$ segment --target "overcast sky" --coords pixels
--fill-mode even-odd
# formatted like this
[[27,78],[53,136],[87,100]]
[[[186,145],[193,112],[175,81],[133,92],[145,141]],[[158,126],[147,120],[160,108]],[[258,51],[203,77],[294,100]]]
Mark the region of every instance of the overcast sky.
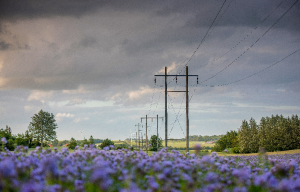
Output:
[[[252,117],[259,123],[261,117],[281,114],[287,117],[300,112],[300,50],[300,3],[295,0],[213,0],[161,1],[117,0],[113,1],[93,0],[84,1],[66,0],[5,0],[0,2],[0,128],[11,127],[13,134],[24,133],[28,128],[32,116],[42,109],[55,115],[58,125],[57,134],[58,140],[74,138],[81,139],[80,131],[88,139],[92,134],[94,138],[124,139],[129,137],[130,132],[135,133],[142,116],[164,116],[164,78],[158,76],[154,84],[154,75],[164,74],[164,66],[168,67],[168,75],[185,74],[185,66],[189,66],[189,75],[199,75],[199,85],[195,77],[189,77],[190,115],[190,135],[219,135],[239,128],[243,120],[248,120]],[[185,138],[185,93],[168,93],[169,138]],[[169,90],[185,90],[185,78],[178,76],[177,83],[169,76],[168,81]],[[156,134],[156,121],[149,120],[149,135]],[[164,122],[159,120],[159,135],[164,138]],[[140,129],[145,130],[145,119]]]

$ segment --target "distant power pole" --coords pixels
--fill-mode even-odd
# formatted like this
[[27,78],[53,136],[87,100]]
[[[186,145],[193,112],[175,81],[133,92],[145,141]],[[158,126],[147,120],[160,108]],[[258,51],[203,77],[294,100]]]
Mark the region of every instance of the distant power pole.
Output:
[[[168,117],[167,108],[167,92],[185,92],[186,94],[186,151],[189,152],[189,112],[188,114],[189,106],[188,88],[188,77],[191,76],[197,76],[197,84],[198,82],[198,75],[188,75],[188,66],[186,66],[186,75],[167,75],[167,67],[165,67],[165,75],[154,75],[157,76],[164,76],[165,78],[165,147],[167,147],[167,139],[168,141],[167,134],[167,115]],[[176,80],[177,82],[177,77],[185,76],[186,78],[186,91],[167,91],[167,76],[176,76]]]
[[141,131],[139,128],[140,124],[138,123],[139,124],[134,126],[138,126],[138,137],[139,149],[140,151],[140,135],[139,131]]
[[157,117],[147,117],[147,114],[146,117],[147,118],[143,117],[141,118],[141,122],[142,124],[142,119],[145,119],[146,119],[146,143],[147,155],[148,153],[148,144],[147,129],[147,119],[151,119],[152,119],[152,120],[156,118],[157,120],[157,150],[158,148],[158,120],[159,118],[163,119],[165,117],[158,117],[158,114]]
[[136,133],[136,150],[137,148],[137,131]]
[[142,142],[142,151],[143,149],[143,134],[141,134]]

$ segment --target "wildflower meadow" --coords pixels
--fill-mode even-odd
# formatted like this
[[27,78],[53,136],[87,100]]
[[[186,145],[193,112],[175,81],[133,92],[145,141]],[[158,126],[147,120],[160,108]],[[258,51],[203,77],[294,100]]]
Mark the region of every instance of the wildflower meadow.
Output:
[[218,156],[215,152],[210,155],[192,154],[182,154],[175,150],[169,151],[163,149],[149,156],[143,151],[132,151],[129,149],[115,150],[113,146],[106,147],[102,150],[97,149],[92,145],[86,146],[81,149],[77,146],[72,154],[64,147],[61,151],[48,149],[44,150],[38,147],[33,151],[28,152],[28,148],[24,147],[18,146],[14,152],[7,151],[1,152],[0,159],[0,191],[8,192],[12,191],[31,192],[66,192],[70,191],[83,192],[111,192],[115,191],[128,192],[149,192],[153,191],[162,192],[193,191],[197,192],[216,191],[232,191],[236,192],[253,191],[300,191],[300,165],[299,167],[300,154],[278,155],[270,155],[262,154],[258,156]]

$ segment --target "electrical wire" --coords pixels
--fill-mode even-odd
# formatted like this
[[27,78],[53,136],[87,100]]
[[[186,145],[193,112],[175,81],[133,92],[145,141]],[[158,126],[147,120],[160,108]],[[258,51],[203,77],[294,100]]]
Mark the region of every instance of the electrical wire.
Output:
[[243,39],[239,40],[239,42],[229,49],[229,50],[219,57],[213,60],[212,62],[214,62],[220,59],[224,56],[228,54],[228,53],[234,49],[251,35],[258,27],[260,25],[266,21],[275,11],[276,10],[279,8],[284,1],[284,0],[282,1],[277,5],[275,9],[270,12],[258,25],[246,35]]
[[[226,2],[226,0],[224,0],[223,4],[222,5],[214,19],[210,26],[206,32],[204,36],[199,44],[193,53],[190,57],[186,59],[187,60],[183,62],[178,66],[179,68],[182,64],[186,63],[185,64],[184,66],[187,66],[189,62],[190,62],[192,58],[196,53],[202,44],[205,40],[208,35],[208,34],[215,22],[223,7]],[[181,74],[182,70],[183,72],[184,67],[183,67],[180,71],[180,72],[176,74]],[[173,78],[171,82],[175,80],[175,78]]]
[[212,79],[224,71],[228,68],[240,58],[251,48],[263,37],[270,31],[270,29],[274,27],[281,19],[285,15],[289,12],[294,5],[299,1],[297,0],[288,8],[290,9],[288,9],[276,20],[265,32],[253,43],[241,54],[235,59],[224,68],[215,74],[205,80],[199,83],[201,84]]
[[285,57],[269,66],[264,68],[263,69],[252,74],[248,76],[238,80],[228,83],[220,85],[217,86],[224,86],[229,85],[240,82],[241,81],[245,80],[254,76],[266,70],[267,69],[268,69],[278,64],[284,60],[291,56],[300,50],[300,49],[297,49],[297,50],[291,53]]

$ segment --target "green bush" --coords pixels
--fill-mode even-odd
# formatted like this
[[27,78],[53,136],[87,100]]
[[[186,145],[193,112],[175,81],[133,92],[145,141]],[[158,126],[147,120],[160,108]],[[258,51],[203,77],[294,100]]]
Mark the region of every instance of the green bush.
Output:
[[232,152],[235,153],[240,153],[240,151],[239,147],[234,147],[233,149],[232,147]]
[[100,148],[102,149],[107,146],[109,147],[110,145],[114,145],[114,142],[107,138],[108,139],[106,139],[100,144]]
[[72,137],[69,144],[68,143],[68,148],[71,149],[76,149],[74,148],[78,145],[77,144],[76,140]]

